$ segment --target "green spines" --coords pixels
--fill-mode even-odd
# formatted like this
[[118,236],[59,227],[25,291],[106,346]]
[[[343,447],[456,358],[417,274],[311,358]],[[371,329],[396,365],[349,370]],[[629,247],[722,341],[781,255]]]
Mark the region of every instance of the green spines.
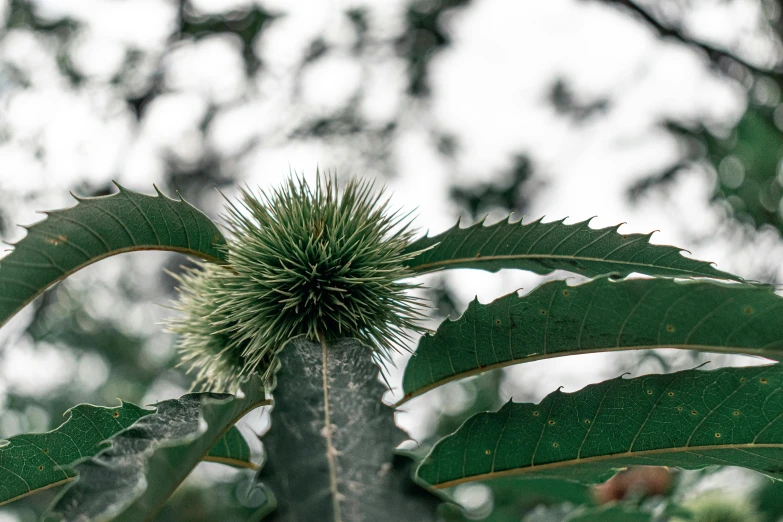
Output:
[[187,273],[181,280],[181,295],[177,306],[185,315],[172,323],[172,330],[180,334],[179,347],[185,362],[197,371],[197,378],[213,389],[230,389],[244,376],[255,371],[269,372],[276,351],[290,338],[303,334],[309,339],[355,337],[375,349],[382,359],[409,337],[407,331],[422,331],[415,323],[420,317],[420,301],[407,294],[415,285],[399,281],[412,275],[404,265],[418,253],[406,251],[412,236],[408,216],[389,210],[388,201],[367,182],[349,182],[340,196],[334,179],[319,176],[313,188],[300,178],[290,179],[279,188],[269,193],[242,190],[241,203],[228,205],[229,238],[229,262],[227,267],[203,266],[203,270]]

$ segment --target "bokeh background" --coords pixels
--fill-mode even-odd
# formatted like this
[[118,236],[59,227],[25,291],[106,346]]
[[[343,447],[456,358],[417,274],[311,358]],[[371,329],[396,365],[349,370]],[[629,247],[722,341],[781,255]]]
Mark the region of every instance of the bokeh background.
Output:
[[[220,190],[231,198],[238,184],[272,186],[294,171],[312,178],[317,168],[336,172],[340,178],[371,177],[393,192],[395,205],[416,210],[419,228],[436,232],[489,215],[488,223],[504,217],[581,220],[595,215],[593,227],[625,222],[622,232],[657,231],[652,242],[675,244],[745,278],[775,283],[783,276],[783,103],[783,3],[779,0],[548,0],[542,3],[513,0],[1,0],[0,5],[0,238],[11,243],[24,235],[18,226],[42,219],[35,211],[73,205],[68,191],[84,196],[112,193],[111,180],[149,194],[153,183],[168,195],[176,192],[215,218],[222,212]],[[80,272],[32,304],[0,332],[0,437],[55,428],[68,408],[80,402],[115,405],[117,397],[143,404],[181,395],[192,381],[176,364],[172,337],[161,330],[175,292],[172,276],[188,259],[162,253],[137,253],[108,259]],[[496,408],[508,399],[537,400],[562,385],[567,392],[628,371],[633,375],[692,367],[709,360],[711,366],[761,363],[760,359],[662,352],[579,356],[492,372],[462,384],[451,384],[410,403],[396,418],[425,449],[476,411]],[[460,487],[455,493],[470,519],[557,521],[591,496],[584,487],[534,487],[509,479]],[[159,520],[249,520],[259,499],[246,496],[249,474],[203,463],[159,516]],[[750,472],[711,471],[679,474],[670,496],[652,502],[651,509],[698,501],[713,490],[770,521],[783,517],[783,491]],[[547,278],[508,271],[491,274],[458,271],[428,277],[424,294],[434,302],[433,321],[458,315],[476,295],[483,303],[518,288],[525,293]],[[1,522],[34,520],[49,498],[46,493],[0,509]],[[263,431],[267,413],[255,412],[242,426],[250,437]]]

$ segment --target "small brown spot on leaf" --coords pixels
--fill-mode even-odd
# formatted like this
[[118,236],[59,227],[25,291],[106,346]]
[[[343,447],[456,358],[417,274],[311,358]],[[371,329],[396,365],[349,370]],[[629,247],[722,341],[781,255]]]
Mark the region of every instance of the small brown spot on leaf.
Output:
[[547,313],[547,311],[545,310],[541,310],[541,314],[544,315],[548,314]]
[[745,314],[749,314],[747,315],[753,314],[754,311],[752,307],[750,306],[746,306],[744,309]]
[[651,390],[647,390],[647,394],[650,395],[652,395],[653,391]]
[[678,406],[677,409],[680,413],[683,409],[682,407]]
[[715,433],[715,437],[718,438],[722,437],[721,436],[721,434],[719,433]]
[[584,423],[589,425],[592,422],[588,419],[585,419]]
[[487,449],[485,452],[486,455],[490,455],[491,454],[491,450]]
[[734,416],[738,416],[740,415],[740,411],[734,411],[733,414]]
[[67,241],[67,236],[63,234],[61,234],[54,237],[48,238],[45,240],[52,245],[56,246],[62,244],[62,243]]
[[539,413],[538,411],[534,411],[533,414],[533,416],[537,417],[538,415],[539,417]]
[[568,296],[569,294],[568,290],[565,290],[562,292],[564,296]]
[[668,324],[666,328],[668,332],[674,332],[674,326],[670,324],[669,326]]
[[760,381],[761,384],[768,384],[768,380],[765,378],[761,378]]
[[120,415],[119,411],[115,411],[113,414],[114,418],[118,418]]
[[553,442],[553,447],[556,448],[560,447],[559,446],[559,444],[555,442],[554,444]]
[[548,423],[550,425],[554,425],[555,423],[555,421],[553,420],[549,420]]
[[692,409],[691,414],[695,416],[696,415],[699,413],[695,410],[693,410]]
[[44,470],[44,466],[42,465],[41,464],[38,468],[39,471],[43,471]]
[[501,325],[501,321],[500,319],[496,319],[496,325]]
[[668,395],[670,397],[674,397],[675,393],[674,395],[674,392],[668,392],[667,396]]

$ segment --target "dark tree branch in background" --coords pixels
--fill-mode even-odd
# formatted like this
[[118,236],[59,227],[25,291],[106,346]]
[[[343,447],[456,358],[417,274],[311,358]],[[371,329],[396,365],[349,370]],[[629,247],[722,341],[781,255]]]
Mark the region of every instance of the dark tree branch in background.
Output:
[[754,74],[783,78],[783,68],[777,66],[771,69],[757,66],[731,52],[688,37],[681,29],[665,25],[643,7],[631,0],[602,0],[606,3],[618,5],[633,13],[654,29],[662,39],[671,38],[689,46],[700,50],[705,53],[712,63],[719,64],[723,60],[730,60],[744,67]]
[[663,187],[670,184],[676,180],[678,175],[686,169],[695,165],[689,158],[685,158],[666,169],[652,176],[648,176],[638,180],[628,189],[628,195],[631,201],[635,202],[645,194],[653,187]]

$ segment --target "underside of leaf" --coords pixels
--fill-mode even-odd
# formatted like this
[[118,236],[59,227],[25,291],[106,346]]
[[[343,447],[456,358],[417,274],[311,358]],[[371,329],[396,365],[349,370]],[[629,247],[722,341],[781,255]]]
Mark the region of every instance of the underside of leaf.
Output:
[[0,260],[0,326],[50,286],[82,268],[107,257],[121,253],[144,250],[158,250],[173,251],[192,255],[214,262],[224,262],[226,257],[225,238],[210,219],[184,200],[172,200],[158,191],[158,197],[139,194],[117,185],[119,192],[113,195],[90,198],[77,198],[78,204],[71,208],[46,212],[47,218],[33,225],[24,227],[28,234],[14,245],[14,250]]
[[[143,409],[131,403],[125,402],[118,407],[111,408],[82,404],[70,409],[68,419],[56,429],[46,433],[17,435],[0,444],[0,505],[16,500],[24,496],[67,483],[79,475],[70,466],[83,459],[95,455],[106,448],[106,441],[121,431],[131,426],[141,418],[155,413],[155,409]],[[236,467],[255,468],[255,464],[250,460],[250,448],[238,429],[232,427],[214,446],[204,460],[218,462]]]
[[710,263],[684,257],[681,249],[672,246],[650,244],[649,240],[652,234],[618,234],[619,225],[600,229],[590,229],[588,220],[570,225],[564,224],[564,220],[542,223],[543,218],[525,225],[520,222],[511,222],[509,218],[490,226],[484,226],[484,220],[466,228],[460,228],[459,222],[450,230],[432,237],[426,236],[412,243],[407,252],[423,251],[406,265],[415,273],[427,273],[442,269],[471,268],[495,272],[501,269],[521,269],[540,274],[548,274],[558,269],[577,273],[589,277],[608,274],[628,275],[634,273],[677,278],[700,277],[735,280],[739,277],[715,269]]
[[409,361],[403,376],[403,402],[445,383],[484,371],[513,364],[570,355],[605,351],[674,348],[714,352],[751,354],[777,360],[783,357],[783,299],[770,287],[699,281],[679,282],[667,279],[635,279],[619,281],[603,278],[570,287],[564,280],[543,284],[522,298],[514,292],[485,305],[473,300],[459,320],[445,320],[434,334],[422,337],[414,356]]
[[47,433],[35,434],[22,434],[9,438],[0,448],[0,504],[6,503],[36,492],[68,482],[78,474],[69,467],[77,460],[96,454],[104,448],[103,442],[121,430],[130,426],[139,419],[150,414],[153,410],[146,410],[130,403],[123,403],[120,407],[109,408],[86,405],[79,405],[69,410],[70,416],[61,426]]
[[383,520],[434,520],[441,499],[414,483],[405,465],[407,457],[395,456],[395,447],[406,438],[404,432],[394,424],[393,410],[380,401],[386,388],[378,381],[378,367],[371,359],[371,349],[354,339],[344,339],[326,345],[295,338],[280,352],[281,368],[277,374],[271,427],[263,439],[268,459],[259,476],[277,498],[276,521],[365,522]]
[[689,370],[666,375],[649,375],[631,379],[618,378],[589,386],[575,393],[554,392],[538,404],[509,402],[498,411],[478,414],[467,420],[458,431],[438,442],[417,470],[420,479],[438,488],[450,487],[464,482],[513,475],[532,478],[549,477],[588,483],[603,482],[619,469],[634,465],[664,466],[697,469],[712,465],[738,466],[757,471],[774,478],[781,478],[783,466],[783,368],[778,365],[725,369],[709,371]]
[[79,480],[69,485],[56,501],[48,516],[49,520],[131,521],[146,520],[153,516],[189,473],[210,451],[227,431],[247,412],[267,403],[260,377],[254,376],[242,385],[243,397],[224,394],[199,393],[186,395],[179,399],[164,401],[156,405],[156,411],[110,438],[110,446],[97,455],[79,462],[74,468],[79,475]]

